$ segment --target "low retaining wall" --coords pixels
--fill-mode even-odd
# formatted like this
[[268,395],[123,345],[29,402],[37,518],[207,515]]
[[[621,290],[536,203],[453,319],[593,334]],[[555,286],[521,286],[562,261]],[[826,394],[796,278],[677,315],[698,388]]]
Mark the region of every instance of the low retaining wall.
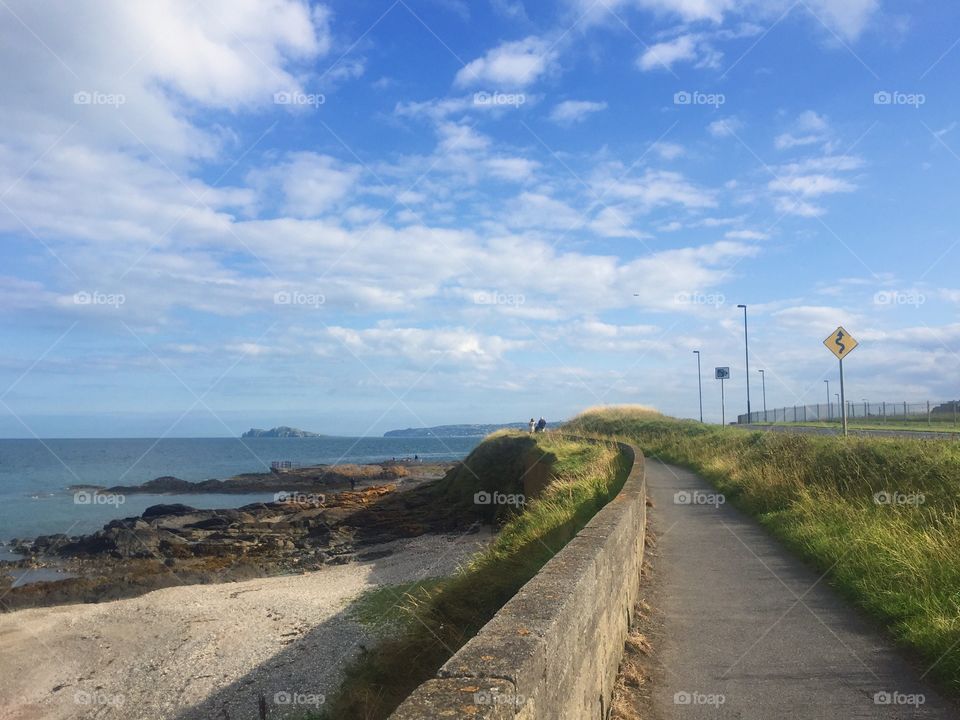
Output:
[[621,451],[633,465],[622,489],[596,516],[529,581],[484,627],[439,670],[437,678],[423,683],[393,714],[390,720],[418,720],[450,718],[546,720],[550,719],[603,720],[608,716],[612,691],[637,598],[645,540],[646,492],[642,452],[630,445],[620,444]]

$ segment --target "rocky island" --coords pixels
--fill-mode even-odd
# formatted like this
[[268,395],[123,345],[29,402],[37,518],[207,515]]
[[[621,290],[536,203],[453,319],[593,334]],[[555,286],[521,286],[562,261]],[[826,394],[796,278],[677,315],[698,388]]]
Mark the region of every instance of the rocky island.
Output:
[[252,428],[241,435],[242,438],[309,438],[328,437],[324,435],[287,426],[279,426],[268,430]]

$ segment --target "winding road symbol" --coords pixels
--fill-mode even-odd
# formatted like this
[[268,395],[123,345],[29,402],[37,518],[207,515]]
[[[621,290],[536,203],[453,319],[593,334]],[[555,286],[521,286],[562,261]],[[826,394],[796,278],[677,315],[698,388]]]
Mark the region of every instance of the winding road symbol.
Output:
[[825,346],[839,359],[842,359],[860,344],[841,326],[840,326],[823,341]]

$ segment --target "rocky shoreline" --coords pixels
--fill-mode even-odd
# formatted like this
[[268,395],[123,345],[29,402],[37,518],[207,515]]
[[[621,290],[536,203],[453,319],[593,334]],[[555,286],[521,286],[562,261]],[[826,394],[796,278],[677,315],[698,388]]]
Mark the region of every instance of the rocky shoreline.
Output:
[[[366,547],[429,533],[462,531],[478,519],[467,511],[437,512],[437,481],[452,465],[342,466],[338,468],[310,468],[279,474],[273,473],[192,484],[206,489],[195,492],[216,492],[208,482],[230,487],[251,487],[260,492],[283,488],[278,502],[248,504],[234,509],[201,510],[182,504],[157,504],[146,509],[141,515],[111,521],[95,533],[81,536],[51,535],[13,542],[12,549],[26,558],[0,563],[0,611],[70,602],[94,602],[135,596],[155,589],[176,585],[220,582],[319,569],[324,565],[345,563],[358,559],[374,559],[363,552]],[[11,588],[11,579],[3,569],[48,568],[76,575],[56,582],[38,582]],[[180,480],[161,478],[145,486],[176,488],[167,492],[183,492]],[[352,480],[363,488],[330,492]],[[95,491],[129,492],[118,487]]]
[[316,493],[332,487],[375,481],[393,481],[409,476],[412,468],[418,477],[422,477],[432,469],[448,467],[450,465],[423,465],[400,462],[391,462],[382,464],[318,466],[260,473],[248,473],[221,480],[215,479],[192,482],[169,476],[163,476],[139,485],[119,485],[110,487],[97,485],[72,485],[67,488],[72,492],[93,492],[115,494],[203,494],[207,493],[240,494],[283,491]]

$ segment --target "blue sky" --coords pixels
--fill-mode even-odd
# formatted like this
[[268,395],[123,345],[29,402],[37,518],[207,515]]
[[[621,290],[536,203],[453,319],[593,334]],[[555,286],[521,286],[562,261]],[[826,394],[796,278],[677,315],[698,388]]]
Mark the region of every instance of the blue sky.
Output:
[[565,417],[598,403],[644,403],[681,417],[697,414],[695,348],[703,352],[706,419],[720,420],[713,366],[730,365],[727,416],[745,410],[742,318],[737,303],[749,304],[754,406],[759,405],[759,367],[766,370],[769,407],[818,402],[838,368],[820,342],[840,323],[862,342],[845,366],[850,398],[894,401],[956,398],[960,381],[959,207],[953,190],[960,179],[957,73],[960,8],[946,2],[661,0],[302,2],[296,0],[129,3],[92,0],[79,6],[6,0],[0,12],[0,228],[0,437],[233,435],[249,427],[288,424],[337,434],[378,434],[393,427]]

